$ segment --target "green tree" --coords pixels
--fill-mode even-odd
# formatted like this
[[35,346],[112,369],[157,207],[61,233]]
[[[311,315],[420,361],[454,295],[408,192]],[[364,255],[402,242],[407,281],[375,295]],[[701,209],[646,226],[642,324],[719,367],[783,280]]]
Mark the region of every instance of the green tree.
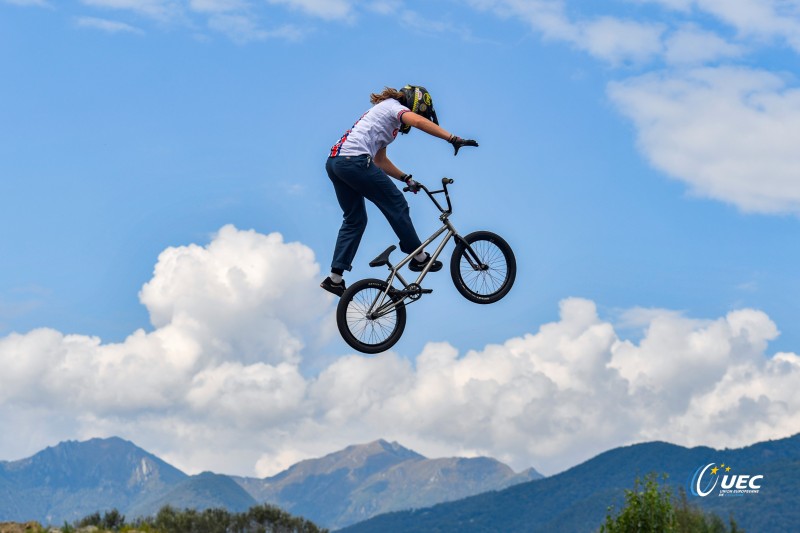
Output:
[[728,526],[726,526],[723,520],[718,515],[705,513],[697,507],[690,504],[685,491],[681,487],[679,500],[676,504],[676,527],[675,531],[679,533],[744,533],[744,530],[740,529],[732,516],[729,517]]
[[[675,531],[674,525],[676,521],[669,488],[666,484],[660,485],[655,474],[650,474],[645,477],[644,487],[637,476],[633,490],[625,490],[625,497],[626,504],[621,511],[614,519],[611,515],[613,508],[609,508],[605,522],[600,529],[600,533],[671,533]],[[663,476],[662,480],[666,481],[666,476]]]
[[644,484],[637,476],[633,490],[625,490],[625,506],[616,516],[612,516],[613,508],[609,507],[604,524],[600,528],[600,533],[745,533],[737,525],[732,515],[727,526],[718,515],[704,513],[701,509],[690,504],[685,492],[681,489],[678,501],[673,498],[670,488],[666,483],[667,476],[663,474],[661,484],[656,474],[652,473],[645,477]]
[[76,522],[75,526],[80,528],[90,526],[100,527],[102,520],[101,516],[99,512],[96,512],[91,514]]
[[215,508],[198,511],[194,509],[178,510],[168,505],[161,508],[155,516],[137,518],[129,525],[125,525],[125,517],[115,509],[102,516],[98,513],[92,513],[75,524],[79,527],[96,526],[101,531],[119,531],[124,532],[133,530],[149,533],[328,533],[327,529],[318,528],[315,524],[305,519],[293,516],[277,507],[266,504],[257,505],[242,513],[232,513],[224,509]]
[[101,530],[107,530],[118,531],[124,527],[125,523],[125,516],[120,513],[117,509],[113,509],[105,512],[101,518],[99,511],[88,515],[75,523],[76,528],[83,528],[89,526],[94,526]]
[[122,528],[125,524],[125,516],[120,513],[116,508],[112,509],[112,510],[105,512],[100,526],[102,528],[117,531]]

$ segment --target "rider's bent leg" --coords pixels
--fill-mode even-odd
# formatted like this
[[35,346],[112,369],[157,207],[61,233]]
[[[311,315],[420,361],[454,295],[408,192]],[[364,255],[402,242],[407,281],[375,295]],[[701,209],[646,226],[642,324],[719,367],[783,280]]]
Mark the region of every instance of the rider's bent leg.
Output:
[[337,199],[343,212],[343,221],[338,234],[331,265],[332,271],[338,274],[352,269],[352,262],[355,256],[367,224],[367,213],[363,195],[352,187],[335,172],[336,165],[332,164],[333,158],[328,160],[326,167],[330,179],[334,187]]
[[414,251],[421,243],[410,216],[410,211],[408,203],[402,193],[392,179],[373,163],[369,168],[369,185],[363,189],[365,197],[374,203],[384,215],[398,238],[401,251],[408,254]]
[[[328,160],[327,168],[335,187],[339,183],[344,184],[357,193],[373,202],[381,211],[384,215],[399,239],[400,249],[405,253],[412,253],[421,243],[410,217],[408,203],[392,179],[372,161],[368,155],[350,157],[346,156],[339,156]],[[345,205],[340,198],[340,204],[345,212]],[[347,198],[347,190],[342,194]],[[339,188],[337,188],[337,198],[339,194]]]

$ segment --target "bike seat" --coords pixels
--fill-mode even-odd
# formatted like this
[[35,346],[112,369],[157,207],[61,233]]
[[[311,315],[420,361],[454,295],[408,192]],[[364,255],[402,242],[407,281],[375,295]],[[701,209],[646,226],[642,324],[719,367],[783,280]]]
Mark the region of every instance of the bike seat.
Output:
[[389,256],[392,251],[396,249],[396,244],[389,247],[372,261],[369,264],[370,267],[377,267],[389,264]]

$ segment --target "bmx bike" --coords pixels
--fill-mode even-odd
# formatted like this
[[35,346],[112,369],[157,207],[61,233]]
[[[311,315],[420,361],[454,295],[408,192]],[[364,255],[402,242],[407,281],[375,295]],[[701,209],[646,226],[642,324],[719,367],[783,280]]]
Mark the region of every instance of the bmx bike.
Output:
[[[503,298],[511,290],[516,274],[516,262],[512,249],[504,239],[490,231],[477,231],[461,237],[450,220],[452,206],[447,187],[455,181],[449,178],[442,178],[442,189],[433,191],[418,183],[419,190],[424,191],[441,213],[439,218],[443,225],[416,249],[395,265],[390,262],[390,255],[397,247],[391,246],[369,263],[371,267],[388,266],[389,274],[385,280],[370,278],[357,281],[344,292],[337,306],[336,319],[340,333],[349,346],[363,353],[374,354],[390,349],[402,336],[406,323],[406,305],[417,301],[425,294],[431,294],[432,290],[421,285],[433,264],[451,238],[455,239],[455,247],[450,260],[450,274],[458,292],[467,299],[477,304],[491,304]],[[415,281],[408,283],[399,270],[443,233],[444,236]],[[446,210],[436,198],[439,193],[444,195],[447,205]],[[394,287],[397,281],[403,288]]]

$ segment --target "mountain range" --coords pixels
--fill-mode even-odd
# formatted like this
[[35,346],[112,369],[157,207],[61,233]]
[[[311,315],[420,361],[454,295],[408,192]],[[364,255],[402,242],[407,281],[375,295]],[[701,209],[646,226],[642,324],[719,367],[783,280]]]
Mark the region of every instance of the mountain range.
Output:
[[[612,504],[619,510],[624,504],[624,489],[632,489],[636,477],[642,478],[649,473],[668,474],[666,482],[675,496],[685,490],[689,502],[726,520],[732,515],[739,526],[749,533],[784,533],[800,531],[800,508],[797,504],[800,493],[800,434],[784,439],[764,442],[743,448],[718,450],[707,447],[686,448],[660,441],[616,448],[562,473],[539,480],[423,509],[384,514],[343,529],[341,533],[362,533],[454,531],[461,533],[496,531],[535,533],[539,532],[582,533],[597,531]],[[757,476],[758,493],[724,494],[718,490],[705,497],[691,495],[693,476],[711,463],[730,468],[729,475]]]
[[[321,458],[302,461],[275,476],[262,479],[207,473],[189,476],[129,442],[116,438],[61,443],[20,461],[0,462],[0,520],[26,521],[32,519],[53,525],[77,519],[94,512],[116,508],[129,518],[154,513],[164,505],[200,509],[219,507],[238,512],[265,501],[326,527],[347,533],[457,531],[461,533],[494,531],[535,533],[552,531],[581,533],[596,531],[611,507],[622,508],[625,490],[633,487],[634,479],[652,473],[668,475],[665,482],[676,496],[685,491],[690,503],[725,519],[733,515],[739,526],[749,533],[781,533],[800,531],[800,506],[796,505],[800,487],[800,434],[788,438],[763,442],[737,449],[687,448],[663,442],[644,443],[613,449],[554,476],[543,478],[532,469],[518,474],[498,461],[487,458],[429,459],[396,443],[381,441],[352,446]],[[730,467],[731,475],[758,477],[758,493],[698,496],[691,494],[693,475],[710,465]]]
[[304,461],[273,477],[262,480],[237,478],[238,482],[258,500],[272,503],[291,513],[332,528],[340,527],[357,522],[378,514],[396,510],[431,506],[433,502],[451,501],[491,490],[498,490],[519,483],[541,478],[540,474],[532,468],[516,475],[507,465],[486,457],[429,459],[398,444],[380,440],[369,444],[350,447],[322,458]]
[[27,459],[0,462],[0,521],[39,521],[46,524],[72,522],[94,512],[116,509],[129,518],[154,514],[165,505],[193,509],[222,508],[238,513],[265,501],[328,528],[342,527],[387,511],[427,506],[509,486],[542,477],[533,469],[517,474],[501,462],[488,458],[462,458],[428,459],[397,444],[381,440],[363,445],[355,445],[321,458],[303,461],[275,476],[263,479],[229,476],[207,472],[191,477],[130,442],[115,437],[81,442],[68,441],[48,448]]

